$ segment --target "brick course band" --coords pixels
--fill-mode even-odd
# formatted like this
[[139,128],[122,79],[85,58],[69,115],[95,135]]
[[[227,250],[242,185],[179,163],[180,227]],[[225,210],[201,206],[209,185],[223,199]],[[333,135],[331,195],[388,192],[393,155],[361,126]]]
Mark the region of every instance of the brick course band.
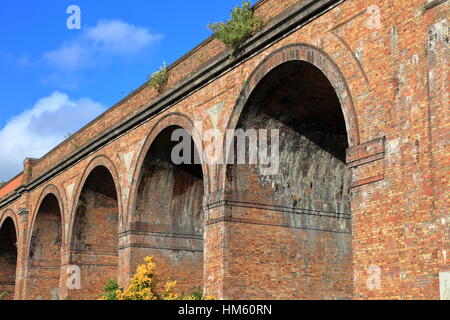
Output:
[[216,202],[205,205],[204,210],[207,211],[220,207],[235,207],[255,209],[259,209],[277,212],[294,213],[292,214],[308,215],[320,217],[351,219],[351,215],[344,213],[335,212],[319,211],[315,210],[298,208],[269,205],[260,203],[245,202],[241,201],[225,200]]
[[314,228],[298,227],[291,226],[287,224],[271,224],[253,220],[237,218],[227,217],[223,217],[221,218],[213,219],[207,222],[206,225],[208,226],[218,224],[225,222],[235,223],[240,224],[246,224],[264,226],[276,227],[283,228],[296,229],[314,231],[318,231],[323,232],[332,233],[351,234],[351,232],[342,232],[334,230],[330,230]]

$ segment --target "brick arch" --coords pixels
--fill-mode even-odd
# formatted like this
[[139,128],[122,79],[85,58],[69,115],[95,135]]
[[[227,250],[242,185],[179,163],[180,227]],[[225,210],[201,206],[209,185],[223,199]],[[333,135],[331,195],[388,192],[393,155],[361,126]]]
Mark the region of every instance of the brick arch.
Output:
[[[67,234],[67,250],[64,254],[63,261],[63,269],[61,283],[61,290],[63,299],[77,300],[82,299],[96,299],[99,295],[108,278],[116,278],[118,274],[118,261],[119,257],[118,250],[119,236],[122,226],[122,192],[117,169],[114,163],[105,155],[99,155],[90,160],[83,172],[82,176],[77,185],[71,209]],[[86,186],[90,186],[86,190],[90,199],[94,201],[88,208],[87,216],[90,224],[99,216],[103,219],[107,219],[110,214],[117,215],[117,221],[102,220],[110,230],[84,229],[91,240],[95,239],[93,250],[84,248],[81,241],[81,247],[76,246],[78,240],[83,241],[74,236],[79,216],[78,206]],[[69,265],[75,265],[80,268],[81,286],[78,290],[71,290],[63,285],[67,279]],[[110,192],[115,192],[114,199],[104,204],[105,197],[97,201],[98,190],[90,190],[93,186],[101,188],[106,186]],[[103,184],[92,183],[89,179],[95,173],[108,174],[108,181]],[[103,210],[101,213],[95,210]]]
[[0,230],[7,218],[11,218],[13,222],[15,227],[17,241],[19,238],[19,225],[17,219],[17,217],[13,209],[6,209],[0,217]]
[[[194,287],[202,286],[203,280],[203,266],[204,212],[203,207],[207,185],[207,168],[204,163],[195,166],[195,174],[184,172],[170,162],[170,151],[171,143],[164,145],[170,137],[170,129],[174,126],[182,128],[188,132],[201,156],[201,138],[193,121],[181,113],[172,113],[161,118],[151,129],[141,150],[137,161],[133,178],[134,182],[130,191],[130,201],[127,225],[128,230],[122,234],[121,240],[127,261],[126,270],[134,270],[144,257],[153,256],[159,275],[162,279],[168,278],[177,280],[179,290],[187,291]],[[160,167],[157,158],[153,158],[152,146],[158,145],[168,158],[164,158],[164,165]],[[166,188],[167,197],[163,199],[158,193],[161,188]],[[124,278],[122,283],[126,283],[130,280]],[[157,144],[164,141],[162,145]]]
[[[45,187],[40,194],[37,203],[32,212],[30,218],[30,222],[27,234],[24,251],[24,265],[26,269],[26,276],[24,288],[26,299],[59,299],[60,294],[54,290],[59,289],[60,276],[62,259],[62,254],[64,246],[65,218],[64,202],[58,187],[56,185],[50,184]],[[36,258],[32,256],[33,249],[33,238],[36,244],[45,246],[44,251]],[[55,204],[53,199],[56,199],[56,205],[50,209],[46,206],[50,203]],[[45,273],[46,278],[42,279],[40,275]],[[46,230],[42,232],[43,226],[43,222]],[[53,210],[59,210],[58,214]],[[59,230],[56,228],[59,223]],[[58,238],[60,242],[55,242]]]
[[69,225],[66,237],[67,244],[70,251],[72,243],[72,235],[73,229],[77,208],[77,204],[79,200],[81,193],[86,182],[93,170],[101,166],[105,167],[109,172],[113,178],[116,189],[118,199],[119,219],[119,227],[123,227],[123,214],[122,199],[122,195],[118,173],[117,169],[115,165],[107,156],[103,155],[99,155],[92,159],[89,163],[85,169],[84,169],[82,177],[78,183],[75,195],[72,201],[70,214],[68,223]]
[[[130,223],[130,216],[134,211],[136,205],[137,193],[143,164],[146,156],[155,140],[163,130],[171,126],[178,126],[188,131],[193,140],[198,151],[202,150],[202,140],[200,134],[195,126],[193,121],[187,116],[181,113],[175,112],[164,116],[153,126],[145,141],[143,146],[140,151],[134,172],[133,177],[134,182],[131,188],[129,203],[129,213],[126,222]],[[208,166],[203,163],[202,164],[204,186],[205,194],[210,188],[210,183]],[[202,158],[201,153],[200,156]]]
[[[328,55],[319,49],[305,44],[293,44],[275,51],[262,61],[251,74],[239,96],[226,128],[231,131],[238,127],[242,118],[243,129],[280,128],[285,135],[280,138],[279,171],[275,174],[263,177],[252,165],[223,165],[220,180],[223,185],[222,193],[217,196],[223,208],[214,211],[215,203],[211,202],[210,219],[207,223],[223,222],[227,233],[226,246],[233,251],[233,258],[226,266],[233,272],[225,297],[232,299],[241,296],[242,292],[233,288],[244,282],[248,284],[244,292],[255,299],[281,298],[286,299],[348,299],[352,291],[352,272],[350,202],[349,188],[351,176],[345,161],[345,148],[359,143],[358,125],[349,89],[341,72]],[[304,122],[297,126],[292,122],[298,121],[294,110],[301,111],[303,106],[320,110],[312,115],[319,125],[304,126]],[[326,110],[340,115],[331,120],[339,124],[337,131],[328,130],[327,125],[330,120],[320,114]],[[310,104],[301,102],[309,85],[312,98],[320,98]],[[323,92],[324,109],[316,108]],[[229,155],[230,145],[224,144],[224,154]],[[279,126],[272,119],[283,123]],[[248,248],[264,248],[256,251]],[[275,112],[267,112],[271,107]]]
[[340,102],[346,124],[349,147],[352,147],[360,143],[359,130],[357,117],[349,87],[344,76],[337,65],[327,53],[321,49],[317,47],[302,43],[288,45],[279,49],[272,53],[261,62],[251,74],[240,94],[233,110],[226,129],[232,129],[236,128],[240,116],[250,96],[264,77],[277,67],[287,62],[294,61],[303,61],[311,64],[321,70],[334,88]]
[[[7,209],[2,213],[0,213],[0,230],[3,228],[4,224],[7,219],[11,219],[14,227],[15,233],[16,243],[18,246],[21,242],[19,236],[20,236],[19,225],[15,212],[11,209]],[[20,287],[20,282],[19,278],[20,268],[20,248],[17,246],[15,266],[15,271],[14,269],[15,276],[13,294],[6,299],[13,299],[19,297]],[[0,271],[12,270],[8,268],[3,268],[3,265]],[[2,286],[1,291],[8,288]],[[3,279],[3,273],[2,276]]]
[[28,256],[30,243],[36,220],[43,201],[49,195],[54,195],[58,202],[59,207],[60,211],[61,224],[62,228],[61,232],[62,236],[62,239],[65,239],[65,208],[63,198],[61,193],[56,185],[51,184],[51,185],[46,186],[40,195],[36,205],[32,214],[31,213],[31,218],[27,236],[26,249],[26,256],[28,260]]

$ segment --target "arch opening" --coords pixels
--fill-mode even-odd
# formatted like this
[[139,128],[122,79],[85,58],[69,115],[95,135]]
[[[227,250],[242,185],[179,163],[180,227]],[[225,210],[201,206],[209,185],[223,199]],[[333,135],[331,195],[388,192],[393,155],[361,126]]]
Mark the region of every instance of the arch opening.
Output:
[[[202,167],[198,160],[198,154],[192,138],[188,131],[178,126],[169,126],[160,132],[151,145],[143,161],[136,193],[134,213],[132,217],[132,230],[134,247],[131,252],[132,270],[147,256],[153,256],[157,265],[157,271],[163,279],[176,280],[178,289],[187,292],[195,287],[202,286],[203,272],[203,198],[204,188]],[[172,133],[176,130],[182,133],[184,139],[188,138],[191,148],[190,156],[185,155],[181,151],[179,155],[187,158],[180,164],[175,164],[172,158],[172,150],[179,143],[172,140]]]
[[[352,266],[350,193],[351,173],[345,162],[345,158],[348,141],[344,117],[338,97],[332,85],[320,69],[306,61],[288,61],[274,68],[260,81],[248,99],[237,123],[237,129],[250,130],[268,129],[272,132],[278,132],[279,141],[278,148],[269,137],[269,149],[278,151],[278,168],[273,175],[262,174],[262,164],[249,165],[249,143],[246,147],[247,164],[234,164],[227,167],[228,188],[234,202],[246,207],[233,206],[231,214],[251,223],[235,223],[232,228],[233,264],[240,264],[253,271],[246,292],[230,292],[231,296],[238,295],[254,298],[317,299],[347,299],[352,297]],[[237,283],[241,277],[246,277],[244,270],[234,276]],[[258,252],[247,249],[256,246],[264,249]],[[245,239],[238,236],[246,233]]]
[[61,211],[58,199],[54,194],[48,194],[43,200],[37,212],[34,224],[29,247],[27,265],[27,281],[26,288],[27,292],[26,297],[33,300],[60,300],[60,295],[59,288],[61,267],[62,230]]
[[0,227],[0,295],[5,295],[3,299],[11,300],[14,299],[17,261],[17,236],[14,221],[8,217]]
[[69,288],[68,299],[96,299],[103,293],[103,289],[108,279],[118,279],[118,252],[119,212],[118,199],[116,187],[113,177],[108,169],[103,166],[96,166],[89,175],[85,182],[80,194],[76,208],[71,240],[70,265],[74,267],[74,276],[78,269],[80,276],[78,289],[77,284],[77,279],[73,280],[74,284],[73,288]]

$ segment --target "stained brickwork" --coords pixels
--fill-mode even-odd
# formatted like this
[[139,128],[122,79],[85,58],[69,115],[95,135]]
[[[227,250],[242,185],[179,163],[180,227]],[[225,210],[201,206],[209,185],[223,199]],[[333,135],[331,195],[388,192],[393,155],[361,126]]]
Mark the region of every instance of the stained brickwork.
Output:
[[[254,90],[241,115],[237,127],[246,131],[250,129],[262,129],[279,130],[280,139],[279,150],[279,169],[276,175],[261,174],[264,163],[255,166],[237,164],[229,167],[227,173],[228,182],[226,192],[228,204],[226,216],[233,217],[225,223],[228,238],[229,266],[227,297],[244,298],[350,299],[352,295],[352,265],[350,195],[351,174],[345,163],[345,151],[348,145],[344,120],[339,101],[331,85],[321,71],[310,64],[296,61],[283,64],[271,71]],[[238,163],[238,151],[236,151],[234,163]],[[284,276],[279,278],[280,267]],[[249,154],[246,163],[250,163]]]
[[88,298],[93,299],[98,298],[107,280],[116,278],[118,262],[118,236],[119,228],[118,224],[119,212],[115,183],[107,167],[97,166],[90,174],[83,187],[77,203],[71,235],[69,265],[79,266],[81,270],[81,290],[70,290],[65,298],[72,299]]
[[28,255],[26,294],[27,298],[35,300],[59,300],[59,290],[61,266],[62,225],[61,217],[61,213],[58,200],[54,194],[49,194],[42,202],[39,208],[33,227],[33,232],[31,236]]
[[17,247],[16,245],[17,241],[16,228],[12,219],[13,218],[7,217],[3,222],[0,229],[0,294],[6,294],[5,299],[14,299],[15,280],[17,255]]
[[[168,88],[161,96],[144,85],[41,159],[26,159],[23,173],[0,190],[0,236],[13,243],[12,225],[16,233],[17,253],[14,293],[16,299],[51,298],[50,286],[28,290],[35,277],[28,267],[34,264],[29,251],[50,241],[51,232],[38,238],[40,226],[58,221],[42,204],[48,192],[54,194],[61,212],[61,238],[61,268],[59,294],[60,299],[96,298],[107,278],[117,278],[121,286],[126,285],[144,255],[154,255],[164,276],[179,280],[183,289],[198,284],[217,298],[422,299],[439,299],[439,273],[450,271],[449,163],[448,52],[448,0],[373,1],[343,0],[262,0],[256,6],[256,13],[267,22],[266,28],[246,43],[238,56],[233,59],[218,40],[208,39],[170,67]],[[280,129],[280,171],[274,176],[261,176],[257,167],[201,163],[201,167],[181,168],[166,160],[171,144],[168,135],[175,125],[188,131],[201,155],[209,141],[202,141],[201,130],[217,129],[221,132],[238,128]],[[66,284],[68,267],[75,264],[82,268],[81,290],[70,290]],[[9,271],[0,277],[12,279],[13,247],[2,246],[0,254]],[[220,141],[225,153],[229,151],[225,141]]]
[[[191,154],[191,165],[175,165],[171,158],[171,152],[178,142],[171,141],[171,137],[175,130],[181,130],[181,134],[185,137],[189,137],[189,133],[180,127],[170,126],[158,135],[149,149],[142,166],[137,190],[136,205],[133,216],[130,230],[126,233],[129,238],[129,244],[132,263],[132,269],[136,268],[146,256],[153,256],[158,267],[157,271],[162,280],[170,279],[176,280],[180,290],[187,292],[193,288],[202,286],[203,270],[203,197],[204,193],[202,168],[200,164],[195,164],[194,160],[199,157],[195,153]],[[163,286],[164,281],[160,281]]]

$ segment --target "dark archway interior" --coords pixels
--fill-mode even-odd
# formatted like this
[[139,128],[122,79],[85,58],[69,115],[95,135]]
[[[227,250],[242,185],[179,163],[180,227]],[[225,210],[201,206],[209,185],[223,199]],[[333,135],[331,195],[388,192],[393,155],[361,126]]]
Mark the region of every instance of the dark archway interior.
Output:
[[[237,128],[247,129],[279,129],[280,142],[279,146],[280,162],[278,174],[270,177],[270,189],[277,193],[280,206],[337,213],[349,213],[349,171],[345,163],[345,156],[348,145],[345,123],[339,100],[331,84],[321,71],[309,63],[297,61],[283,64],[275,69],[265,77],[251,95],[240,117]],[[238,165],[229,167],[228,176],[234,189],[245,190],[250,188],[249,183],[268,184],[268,177],[257,176],[253,180],[248,177],[249,171],[258,172],[258,167]],[[242,173],[250,179],[238,179]]]
[[[164,225],[165,231],[173,233],[194,234],[201,236],[203,232],[202,208],[203,194],[203,176],[201,164],[195,163],[198,158],[198,154],[192,139],[186,131],[180,127],[172,126],[162,131],[154,141],[144,161],[141,174],[141,179],[138,190],[138,200],[136,204],[137,219],[142,222],[146,222],[157,225]],[[172,150],[180,142],[171,140],[173,131],[178,129],[185,131],[190,140],[191,152],[190,163],[174,164],[172,160]]]
[[[277,123],[279,129],[283,128],[292,130],[304,136],[343,162],[345,161],[345,151],[348,146],[345,122],[338,98],[331,84],[322,72],[317,68],[308,63],[299,61],[282,64],[262,80],[248,101],[249,110],[246,110],[240,120],[238,127],[246,128],[250,125],[257,125],[259,120],[269,120]],[[251,117],[258,114],[257,118]]]
[[69,298],[83,298],[90,297],[94,299],[98,297],[106,283],[108,279],[117,279],[118,253],[118,221],[119,217],[118,198],[114,180],[109,170],[103,166],[98,166],[91,172],[84,185],[78,201],[74,223],[71,243],[72,249],[71,263],[80,266],[81,270],[81,290],[72,290],[69,294]]
[[14,223],[11,218],[6,218],[3,224],[0,228],[0,294],[6,293],[5,299],[14,299],[15,283],[16,274],[17,252],[17,242],[16,231]]
[[58,300],[60,296],[59,291],[59,286],[61,263],[62,230],[61,213],[58,200],[55,195],[49,194],[43,200],[37,213],[33,228],[29,251],[27,271],[27,297],[33,299]]
[[[139,230],[140,234],[147,236],[141,238],[143,248],[136,250],[136,257],[132,260],[134,264],[138,263],[146,256],[150,255],[154,256],[162,276],[177,280],[179,287],[185,291],[202,284],[203,270],[203,212],[202,208],[203,198],[203,174],[197,151],[191,137],[187,131],[177,126],[170,126],[162,131],[153,142],[146,156],[142,166],[137,193],[137,199],[133,218],[135,230]],[[190,146],[189,156],[182,152],[176,153],[181,156],[186,156],[187,163],[175,164],[172,160],[172,151],[181,141],[172,141],[172,134],[176,129],[184,133],[183,137],[186,146]]]
[[[276,270],[278,278],[265,282],[255,277],[256,292],[264,292],[264,285],[274,285],[279,280],[278,289],[272,292],[267,288],[267,294],[261,298],[281,297],[292,298],[330,299],[351,297],[351,270],[350,187],[351,174],[344,160],[348,144],[345,122],[339,100],[331,84],[321,70],[306,62],[295,61],[282,64],[275,68],[261,81],[248,100],[236,127],[244,130],[255,129],[279,130],[279,168],[275,175],[263,175],[260,170],[263,165],[236,164],[228,166],[227,175],[233,199],[246,207],[267,208],[266,210],[244,212],[236,207],[233,211],[233,216],[242,216],[269,224],[283,226],[279,241],[267,243],[282,229],[267,227],[260,227],[253,240],[268,249],[266,254],[257,255],[249,264],[268,277],[267,270]],[[243,248],[241,255],[250,258],[254,256]],[[255,231],[240,230],[239,233]],[[271,145],[272,151],[277,149]]]

